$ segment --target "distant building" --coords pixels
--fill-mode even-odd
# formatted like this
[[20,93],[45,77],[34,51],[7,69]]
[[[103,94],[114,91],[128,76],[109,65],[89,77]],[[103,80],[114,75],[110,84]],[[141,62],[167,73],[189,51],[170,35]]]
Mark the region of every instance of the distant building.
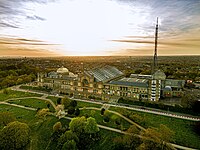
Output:
[[53,89],[55,93],[63,93],[73,95],[74,97],[83,98],[94,97],[105,100],[116,99],[123,97],[127,99],[146,100],[153,101],[157,101],[161,98],[170,97],[180,97],[184,94],[182,90],[184,86],[185,82],[184,80],[180,80],[166,79],[166,76],[164,72],[158,69],[157,55],[158,25],[158,17],[157,20],[155,35],[155,47],[153,63],[152,68],[152,75],[147,75],[133,74],[127,79],[124,74],[115,67],[107,66],[101,68],[97,68],[89,71],[83,71],[80,74],[76,75],[72,73],[66,68],[62,67],[57,70],[57,72],[43,73],[38,73],[38,84],[42,86],[46,86]]
[[116,99],[123,97],[129,99],[142,100],[157,101],[162,97],[180,97],[184,94],[182,90],[184,86],[185,80],[180,80],[166,79],[166,75],[162,71],[158,70],[152,75],[131,74],[131,76],[127,78],[123,73],[116,68],[111,66],[106,66],[101,68],[97,68],[89,71],[83,71],[77,75],[71,73],[68,69],[63,67],[59,68],[56,72],[42,73],[38,73],[38,85],[47,87],[53,89],[53,92],[67,94],[78,98],[82,98],[95,97],[103,100]]

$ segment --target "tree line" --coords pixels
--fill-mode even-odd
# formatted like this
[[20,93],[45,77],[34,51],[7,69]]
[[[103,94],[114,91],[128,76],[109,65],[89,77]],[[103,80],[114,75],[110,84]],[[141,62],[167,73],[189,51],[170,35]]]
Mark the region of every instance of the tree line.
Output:
[[37,76],[38,71],[39,73],[39,68],[34,66],[25,64],[26,63],[23,63],[19,64],[0,64],[0,89],[6,88],[12,86],[20,84],[27,83],[31,82],[35,80]]

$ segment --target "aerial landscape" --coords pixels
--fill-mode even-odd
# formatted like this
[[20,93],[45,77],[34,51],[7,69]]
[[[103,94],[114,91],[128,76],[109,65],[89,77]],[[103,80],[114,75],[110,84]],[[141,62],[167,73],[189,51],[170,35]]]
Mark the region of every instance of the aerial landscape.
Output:
[[0,0],[0,149],[5,150],[193,150],[200,149],[200,12],[200,0],[142,0],[84,0],[14,0],[10,1]]

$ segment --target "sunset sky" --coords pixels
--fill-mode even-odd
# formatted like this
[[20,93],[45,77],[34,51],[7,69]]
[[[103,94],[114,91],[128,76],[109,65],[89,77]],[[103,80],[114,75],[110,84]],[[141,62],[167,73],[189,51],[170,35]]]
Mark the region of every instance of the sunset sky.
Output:
[[153,55],[156,18],[159,17],[159,24],[158,55],[200,55],[200,0],[0,0],[0,56],[87,56],[106,55],[133,56],[140,56]]

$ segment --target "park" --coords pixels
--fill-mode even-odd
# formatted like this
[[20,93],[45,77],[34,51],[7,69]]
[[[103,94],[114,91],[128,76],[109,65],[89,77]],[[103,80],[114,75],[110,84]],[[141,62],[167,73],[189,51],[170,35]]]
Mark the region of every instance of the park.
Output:
[[[145,140],[138,139],[137,135],[153,136],[156,141],[158,137],[163,137],[161,133],[165,131],[169,137],[165,137],[162,139],[167,143],[171,143],[185,147],[196,148],[200,148],[198,144],[200,140],[198,135],[194,132],[193,127],[196,122],[187,120],[170,117],[126,109],[113,106],[108,107],[108,104],[96,102],[96,103],[89,101],[76,101],[67,97],[61,98],[41,92],[34,92],[29,90],[19,89],[17,90],[10,89],[2,90],[0,94],[1,131],[5,124],[2,124],[3,120],[7,120],[7,126],[13,121],[27,124],[30,129],[29,136],[30,140],[26,145],[21,144],[23,148],[36,150],[43,149],[59,149],[69,147],[76,149],[81,147],[87,149],[93,148],[98,149],[116,149],[124,146],[127,148],[140,147],[144,142],[147,147],[151,145]],[[79,123],[84,121],[83,125],[88,124],[87,122],[93,122],[94,126],[88,131],[83,130],[75,129],[71,132],[70,123],[73,120],[78,120]],[[61,117],[55,116],[59,109],[59,104],[63,104],[67,109],[62,109],[67,113]],[[71,138],[67,141],[62,141],[62,139],[65,134],[69,134],[68,132],[74,136],[78,134],[77,139]],[[124,141],[127,137],[131,142],[139,140],[134,145],[129,144],[125,146]],[[3,113],[9,113],[8,116],[13,115],[14,119],[11,117],[6,119],[2,117]],[[171,148],[173,145],[164,145]],[[158,131],[162,129],[162,132]],[[145,133],[149,131],[149,134]],[[159,141],[155,142],[159,144]]]

